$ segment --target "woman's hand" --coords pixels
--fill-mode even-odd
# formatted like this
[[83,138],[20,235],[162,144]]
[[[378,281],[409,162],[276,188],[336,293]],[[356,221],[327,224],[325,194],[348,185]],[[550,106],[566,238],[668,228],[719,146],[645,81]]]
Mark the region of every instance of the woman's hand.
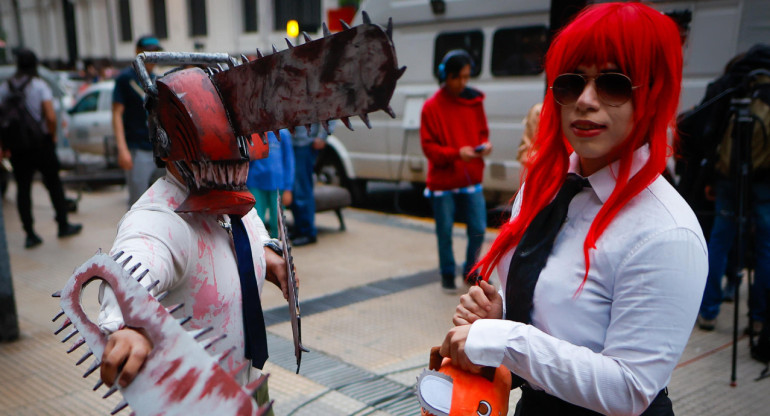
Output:
[[284,190],[281,197],[281,201],[284,206],[289,206],[292,204],[293,200],[293,195],[291,190]]
[[480,372],[481,367],[474,364],[470,361],[465,353],[464,349],[471,325],[461,325],[450,329],[443,343],[440,348],[440,355],[444,357],[449,357],[454,365],[465,371],[475,374]]
[[460,297],[460,304],[456,307],[456,311],[453,317],[453,323],[458,326],[471,324],[479,319],[498,319],[502,318],[502,299],[494,286],[482,280],[478,286],[473,286],[469,289],[468,293]]
[[112,333],[109,337],[102,356],[100,372],[102,380],[109,388],[117,381],[121,387],[127,387],[134,379],[152,350],[153,346],[150,340],[142,330],[131,328],[125,328]]

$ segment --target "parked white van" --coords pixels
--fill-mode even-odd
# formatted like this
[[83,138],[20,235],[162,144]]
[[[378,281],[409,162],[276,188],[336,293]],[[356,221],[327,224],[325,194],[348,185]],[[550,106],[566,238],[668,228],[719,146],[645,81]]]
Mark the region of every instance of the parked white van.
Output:
[[[477,62],[469,85],[486,93],[485,107],[494,151],[487,160],[483,184],[489,201],[504,201],[518,189],[520,168],[516,155],[523,131],[523,120],[529,108],[543,98],[546,86],[541,64],[549,42],[550,0],[370,0],[362,2],[360,10],[365,10],[373,22],[385,26],[390,16],[393,22],[393,39],[400,65],[407,65],[406,73],[399,81],[391,103],[397,117],[393,120],[383,112],[370,115],[371,131],[359,120],[353,121],[354,132],[339,124],[318,162],[317,171],[321,180],[349,187],[355,198],[361,197],[367,180],[405,181],[424,185],[428,165],[420,147],[419,128],[422,105],[437,89],[437,66],[446,51],[458,48],[466,49]],[[680,108],[685,109],[697,104],[705,92],[706,84],[721,74],[725,65],[732,57],[759,42],[767,42],[770,36],[770,8],[766,7],[766,0],[692,0],[688,1],[653,1],[650,5],[663,12],[690,10],[692,17],[689,36],[686,44],[683,89]],[[359,15],[354,23],[359,24],[363,18]]]

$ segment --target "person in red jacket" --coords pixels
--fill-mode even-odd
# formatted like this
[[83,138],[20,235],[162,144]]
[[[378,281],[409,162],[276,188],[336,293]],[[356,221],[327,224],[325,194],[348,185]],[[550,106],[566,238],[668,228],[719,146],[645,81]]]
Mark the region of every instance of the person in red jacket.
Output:
[[464,214],[467,227],[468,242],[462,276],[469,278],[470,271],[476,263],[483,240],[486,226],[486,208],[481,185],[484,167],[483,157],[491,154],[492,146],[488,140],[489,132],[483,104],[484,94],[467,86],[473,64],[471,56],[465,50],[452,50],[445,55],[438,69],[441,88],[425,102],[422,111],[420,132],[422,149],[428,160],[428,169],[425,194],[431,200],[435,219],[439,254],[439,263],[443,289],[448,292],[456,292],[455,279],[456,265],[452,248],[452,229],[456,210]]

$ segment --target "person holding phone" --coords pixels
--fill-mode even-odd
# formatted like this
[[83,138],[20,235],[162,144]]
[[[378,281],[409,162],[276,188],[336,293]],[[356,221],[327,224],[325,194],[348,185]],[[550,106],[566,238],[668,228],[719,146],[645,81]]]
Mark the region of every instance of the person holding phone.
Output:
[[484,280],[461,298],[440,352],[465,369],[478,372],[478,366],[507,366],[523,391],[515,415],[674,415],[666,387],[687,343],[696,319],[708,269],[706,244],[694,212],[662,175],[669,149],[667,141],[674,124],[682,80],[682,52],[678,28],[670,18],[639,2],[591,4],[556,36],[546,56],[545,68],[548,85],[535,144],[524,183],[513,204],[512,216],[477,267],[486,281],[496,268],[503,289],[499,291]]
[[422,149],[428,160],[428,169],[425,194],[431,201],[435,218],[442,288],[449,293],[455,293],[456,265],[452,247],[452,230],[456,212],[464,212],[468,239],[463,274],[466,279],[472,280],[471,270],[478,258],[486,226],[486,208],[482,188],[484,164],[483,158],[492,152],[492,144],[488,141],[489,131],[483,105],[484,93],[467,86],[474,63],[470,55],[464,50],[457,49],[447,53],[438,67],[438,76],[441,88],[423,105],[420,132]]

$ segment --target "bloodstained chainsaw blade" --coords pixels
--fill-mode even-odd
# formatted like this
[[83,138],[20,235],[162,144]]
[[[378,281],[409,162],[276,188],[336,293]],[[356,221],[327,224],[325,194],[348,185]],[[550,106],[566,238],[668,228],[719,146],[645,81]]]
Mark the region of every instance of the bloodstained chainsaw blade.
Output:
[[283,253],[283,258],[285,262],[287,274],[288,292],[289,299],[288,300],[295,354],[297,365],[296,373],[299,373],[302,352],[310,352],[301,343],[300,307],[298,297],[298,288],[290,245],[287,235],[287,229],[285,223],[285,217],[280,192],[277,199],[279,237],[282,243]]
[[239,136],[249,136],[253,133],[260,133],[352,116],[364,116],[370,112],[381,110],[387,111],[397,80],[404,71],[397,67],[395,50],[385,31],[379,26],[374,24],[363,24],[353,28],[275,53],[215,74],[210,77],[220,94],[227,110],[235,134]]

